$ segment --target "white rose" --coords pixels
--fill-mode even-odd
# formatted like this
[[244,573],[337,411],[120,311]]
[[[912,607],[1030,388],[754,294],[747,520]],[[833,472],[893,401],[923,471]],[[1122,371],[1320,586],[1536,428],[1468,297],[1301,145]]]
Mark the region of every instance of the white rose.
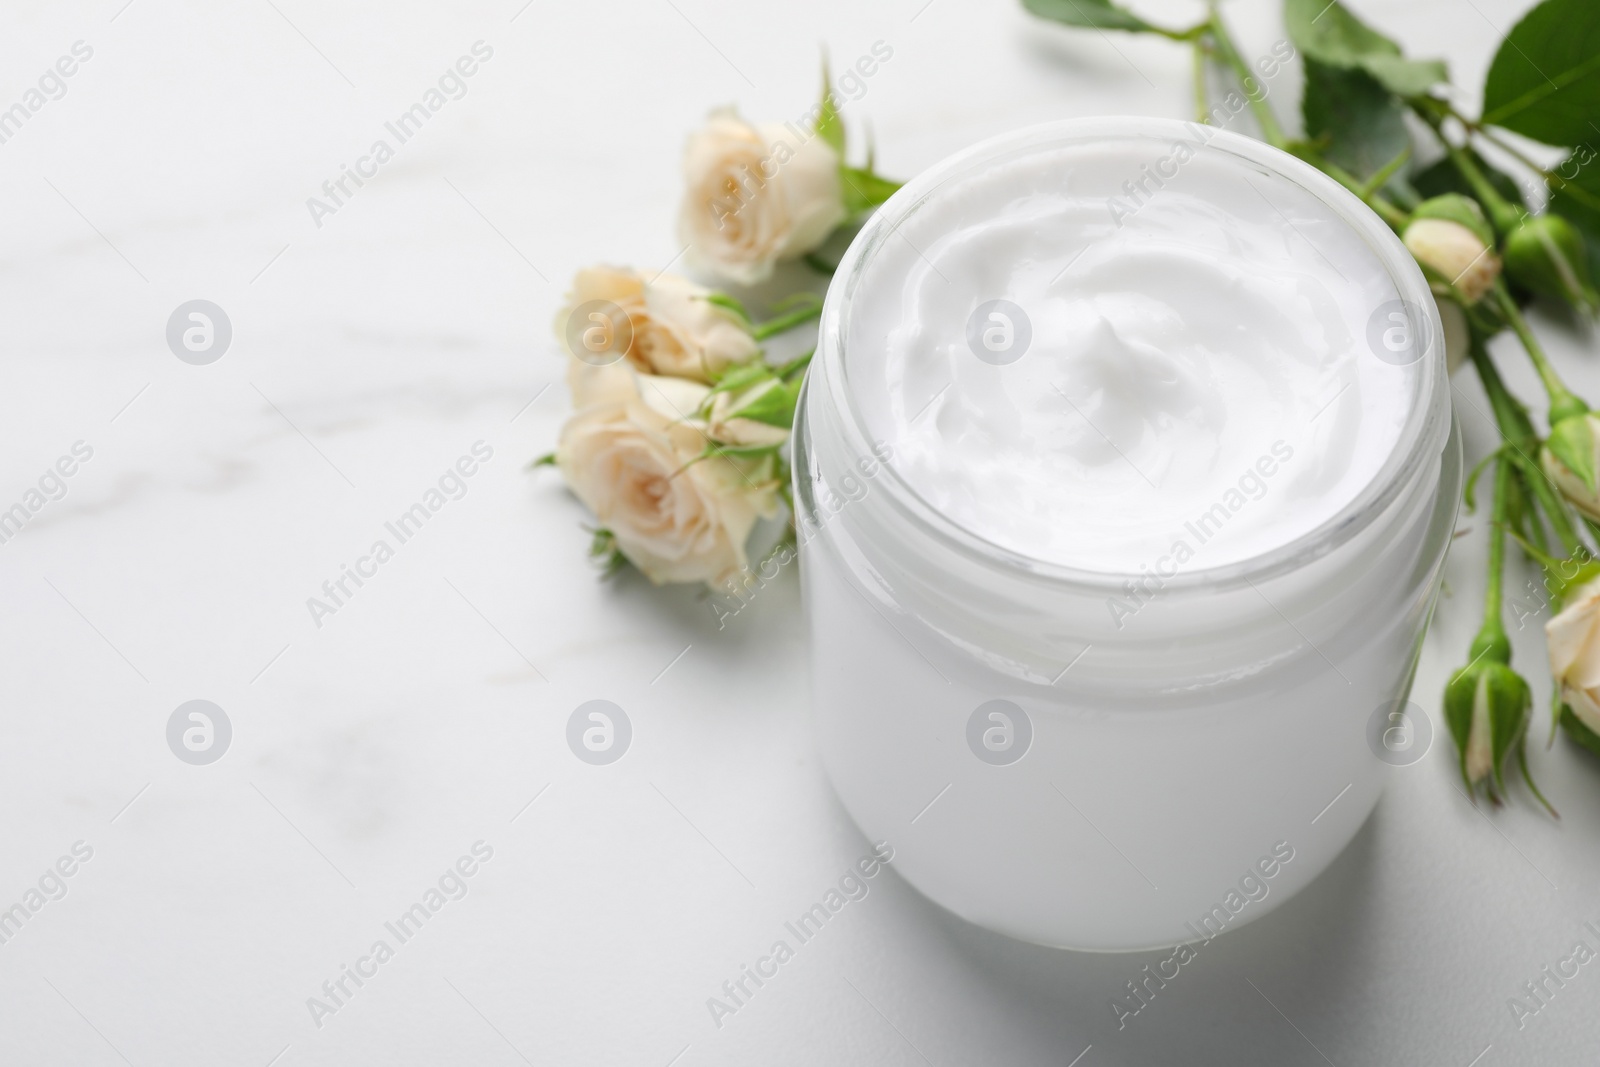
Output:
[[579,409],[562,428],[556,460],[572,490],[614,536],[618,549],[653,582],[724,582],[748,566],[745,544],[758,517],[775,515],[778,487],[769,461],[742,461],[722,457],[700,458],[708,443],[702,425],[691,417],[707,396],[707,387],[681,379],[639,375],[623,364],[598,367],[574,360],[569,380]]
[[[635,270],[595,266],[576,273],[565,307],[558,314],[554,328],[572,355],[584,360],[595,358],[590,352],[572,351],[574,335],[581,347],[587,322],[568,327],[577,308],[589,302],[603,300],[615,305],[626,315],[632,338],[625,352],[627,361],[643,373],[711,381],[731,366],[756,358],[761,351],[747,324],[734,312],[711,301],[712,291],[678,275],[663,273],[651,281]],[[610,333],[603,331],[595,337],[601,346],[612,344]],[[603,359],[606,353],[604,346],[598,351]]]
[[686,189],[679,216],[679,239],[689,245],[690,261],[726,280],[747,285],[766,279],[777,261],[797,257],[818,248],[846,217],[840,174],[840,158],[822,138],[781,124],[751,125],[730,110],[713,113],[706,126],[690,136],[683,159]]

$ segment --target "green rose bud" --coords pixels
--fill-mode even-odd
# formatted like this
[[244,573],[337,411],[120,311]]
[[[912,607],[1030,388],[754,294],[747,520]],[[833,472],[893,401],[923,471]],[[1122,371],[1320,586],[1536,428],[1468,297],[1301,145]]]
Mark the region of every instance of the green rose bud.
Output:
[[1552,428],[1551,434],[1541,451],[1541,464],[1546,474],[1571,504],[1589,518],[1600,521],[1600,413],[1591,412],[1559,420]]
[[1487,779],[1491,780],[1490,795],[1497,799],[1504,790],[1502,769],[1505,759],[1523,739],[1532,706],[1531,691],[1526,681],[1506,664],[1487,652],[1455,673],[1446,687],[1444,701],[1445,718],[1460,753],[1460,771],[1470,790]]
[[1506,272],[1515,281],[1536,293],[1564,301],[1574,306],[1591,311],[1600,306],[1600,298],[1591,284],[1583,239],[1576,229],[1561,216],[1550,213],[1525,219],[1512,230],[1505,240],[1503,259]]

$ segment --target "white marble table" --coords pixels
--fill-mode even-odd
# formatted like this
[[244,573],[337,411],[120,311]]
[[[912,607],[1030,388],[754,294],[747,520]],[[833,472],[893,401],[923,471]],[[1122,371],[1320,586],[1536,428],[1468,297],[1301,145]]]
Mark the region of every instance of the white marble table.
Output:
[[[736,101],[752,117],[791,117],[811,103],[819,41],[845,61],[883,39],[895,52],[849,117],[871,117],[884,171],[905,176],[983,135],[1046,118],[1113,112],[1185,115],[1188,56],[1164,43],[1059,32],[1031,23],[1010,0],[808,4],[787,9],[708,0],[311,4],[101,0],[90,5],[14,5],[0,16],[0,108],[17,99],[81,39],[93,54],[0,150],[5,223],[0,249],[0,511],[18,502],[77,441],[93,454],[0,550],[0,909],[58,890],[0,945],[0,1063],[9,1064],[863,1064],[1573,1064],[1594,1062],[1600,1039],[1600,966],[1585,967],[1519,1032],[1506,1003],[1600,921],[1600,764],[1561,742],[1532,761],[1565,818],[1553,824],[1523,794],[1503,811],[1475,810],[1456,789],[1448,743],[1399,773],[1372,820],[1320,882],[1265,920],[1219,940],[1119,1033],[1109,1002],[1151,957],[1064,954],[1015,944],[952,920],[887,873],[718,1027],[705,1005],[868,849],[831,796],[809,739],[804,631],[791,574],[722,630],[691,590],[654,591],[635,576],[602,586],[584,564],[583,514],[554,479],[522,468],[551,445],[567,404],[549,324],[569,272],[588,261],[669,262],[680,138],[711,105]],[[1355,5],[1408,42],[1424,42],[1473,85],[1519,2],[1434,0],[1391,11],[1369,0]],[[335,212],[314,220],[306,204],[479,39],[494,51],[453,99]],[[1481,581],[1481,524],[1466,519],[1415,692],[1430,711],[1473,630]],[[330,614],[314,621],[307,605],[479,441],[493,458]],[[580,764],[563,741],[571,710],[599,697],[626,707],[636,732],[627,758],[606,768]],[[164,342],[168,315],[191,299],[215,301],[233,324],[230,349],[210,366],[181,363]],[[224,708],[233,736],[222,760],[190,766],[167,747],[168,717],[195,698]],[[1544,321],[1558,360],[1598,396],[1594,339]],[[1275,2],[1229,4],[1247,48],[1263,52],[1281,35]],[[442,906],[402,940],[387,929],[444,878]],[[1470,382],[1457,399],[1471,455],[1491,444]],[[1543,642],[1534,624],[1517,635],[1518,659],[1537,677]],[[1178,22],[1195,9],[1150,0]]]

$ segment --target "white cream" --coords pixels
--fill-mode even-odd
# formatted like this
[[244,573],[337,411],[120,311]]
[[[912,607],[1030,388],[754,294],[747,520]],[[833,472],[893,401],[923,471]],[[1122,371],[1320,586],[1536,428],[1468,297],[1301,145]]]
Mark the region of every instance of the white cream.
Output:
[[[851,387],[870,433],[892,445],[895,468],[921,497],[969,531],[1021,555],[1086,570],[1118,573],[1219,567],[1291,542],[1331,519],[1371,482],[1392,453],[1415,399],[1417,367],[1375,359],[1367,333],[1375,311],[1399,295],[1373,251],[1330,207],[1295,184],[1184,139],[1146,138],[1032,151],[941,185],[882,242],[851,298]],[[1016,361],[999,366],[978,357],[969,341],[969,321],[980,304],[1002,298],[1023,309],[1032,341]],[[991,344],[1005,349],[1004,321],[991,318]]]

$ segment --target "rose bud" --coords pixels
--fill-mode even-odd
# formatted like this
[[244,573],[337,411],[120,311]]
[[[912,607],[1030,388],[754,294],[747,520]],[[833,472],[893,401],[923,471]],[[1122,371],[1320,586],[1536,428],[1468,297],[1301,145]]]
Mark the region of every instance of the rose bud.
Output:
[[1546,474],[1571,504],[1586,517],[1600,521],[1600,461],[1600,413],[1589,412],[1560,419],[1552,428],[1550,436],[1541,451],[1541,464]]
[[718,392],[711,399],[707,433],[715,442],[737,449],[758,449],[779,447],[787,441],[792,425],[798,385],[790,387],[774,376],[737,391]]
[[[1504,791],[1502,769],[1505,758],[1523,738],[1532,704],[1528,683],[1496,655],[1496,649],[1479,650],[1474,660],[1453,675],[1444,692],[1444,714],[1460,755],[1460,770],[1469,790],[1487,778],[1492,778],[1491,797]],[[1509,643],[1504,644],[1503,655],[1509,659]]]
[[1558,215],[1548,213],[1524,219],[1507,236],[1504,246],[1504,266],[1509,277],[1532,292],[1564,301],[1582,309],[1592,311],[1600,304],[1600,300],[1591,284],[1583,238],[1567,220]]
[[[573,356],[591,363],[603,363],[622,356],[639,372],[710,382],[733,366],[755,359],[761,352],[747,320],[715,298],[718,294],[676,274],[660,273],[650,280],[636,270],[600,266],[581,270],[576,274],[564,308],[556,315],[555,330]],[[589,322],[573,323],[573,315],[589,304],[588,318],[598,321],[598,333]],[[620,311],[627,323],[610,322]],[[591,336],[596,339],[590,350],[577,350],[588,344]],[[610,306],[597,312],[594,308],[598,301]],[[628,330],[628,336],[617,337],[613,330]]]
[[847,216],[840,171],[842,159],[822,136],[791,124],[751,125],[730,110],[714,112],[706,126],[689,137],[683,165],[686,188],[679,212],[678,235],[688,245],[689,260],[726,281],[749,285],[769,278],[776,262],[801,256],[818,248]]
[[1418,207],[1403,234],[1403,242],[1419,263],[1456,289],[1467,304],[1474,304],[1490,290],[1500,272],[1500,259],[1493,250],[1493,232],[1475,202],[1457,194],[1447,194],[1426,201]]

